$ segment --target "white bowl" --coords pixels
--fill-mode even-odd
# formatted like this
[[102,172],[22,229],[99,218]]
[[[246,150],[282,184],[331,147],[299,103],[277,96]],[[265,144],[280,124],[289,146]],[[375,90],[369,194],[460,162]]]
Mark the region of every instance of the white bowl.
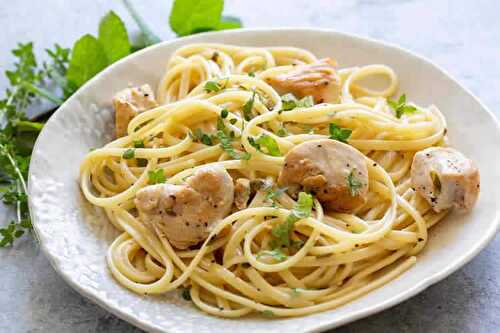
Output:
[[[162,43],[136,53],[109,67],[86,84],[55,113],[45,126],[34,149],[29,176],[29,201],[33,223],[43,250],[57,272],[77,291],[121,318],[148,331],[177,332],[297,332],[316,331],[341,325],[386,309],[407,299],[444,278],[471,260],[494,237],[499,225],[498,193],[500,170],[497,156],[500,145],[499,125],[493,115],[473,95],[434,64],[405,50],[373,40],[326,30],[310,29],[245,29],[201,34]],[[357,300],[331,311],[298,318],[273,320],[252,317],[230,320],[208,316],[180,298],[178,291],[160,296],[139,296],[125,289],[114,280],[107,268],[105,256],[109,243],[117,235],[100,210],[94,208],[83,199],[77,181],[80,162],[90,148],[102,146],[112,139],[113,113],[110,103],[112,95],[129,84],[157,84],[169,57],[178,47],[194,42],[216,42],[240,45],[265,46],[294,46],[308,49],[320,57],[330,56],[338,60],[340,67],[378,63],[386,64],[394,68],[400,78],[400,92],[406,92],[411,100],[423,105],[436,104],[446,116],[451,144],[476,161],[481,173],[481,195],[476,207],[469,215],[452,214],[430,232],[430,240],[425,250],[419,255],[417,264],[397,279]]]

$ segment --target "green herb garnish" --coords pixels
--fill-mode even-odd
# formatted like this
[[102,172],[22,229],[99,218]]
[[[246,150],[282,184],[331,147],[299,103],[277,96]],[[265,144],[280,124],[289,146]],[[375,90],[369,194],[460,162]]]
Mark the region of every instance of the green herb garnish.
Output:
[[266,256],[271,257],[277,261],[277,262],[281,262],[286,260],[288,257],[287,255],[283,253],[280,249],[275,249],[273,250],[265,250],[258,253],[257,258],[258,259],[259,259],[263,256]]
[[270,310],[265,310],[261,312],[262,315],[266,317],[272,317],[274,316],[274,312],[273,312]]
[[222,111],[221,109],[221,118],[225,119],[226,118],[227,118],[229,113],[227,109],[223,109]]
[[288,130],[287,132],[286,128],[282,127],[277,131],[277,135],[281,137],[286,137],[288,134]]
[[179,37],[206,31],[232,29],[239,28],[242,26],[241,22],[238,18],[227,16],[222,16],[222,12],[224,4],[224,0],[175,0],[172,7],[169,22],[172,29]]
[[252,111],[255,99],[255,97],[256,93],[254,89],[252,96],[243,106],[243,111],[244,119],[248,121],[250,121],[253,117]]
[[356,196],[359,192],[361,188],[364,185],[356,178],[355,173],[356,169],[352,169],[348,176],[347,177],[347,185],[351,196]]
[[143,140],[134,140],[133,143],[134,147],[137,148],[145,148],[145,145]]
[[166,181],[166,177],[164,173],[164,170],[160,168],[160,169],[155,170],[151,171],[148,172],[148,183],[152,185],[155,184],[165,183]]
[[241,153],[236,151],[232,145],[232,138],[225,133],[224,131],[218,129],[217,133],[217,137],[219,140],[220,145],[225,152],[229,154],[228,155],[234,159],[244,160],[248,160],[252,157],[251,156],[248,152],[245,152]]
[[390,106],[395,112],[395,114],[397,118],[401,118],[402,115],[408,113],[413,113],[417,111],[417,108],[413,106],[406,104],[406,96],[404,93],[403,96],[402,94],[398,100],[399,101],[390,100],[389,98],[388,103]]
[[125,151],[122,156],[125,159],[131,159],[135,157],[135,149],[131,148],[130,148],[126,150]]
[[274,246],[275,248],[286,247],[290,246],[290,233],[292,232],[295,222],[305,218],[309,217],[311,214],[313,203],[313,199],[312,195],[304,192],[300,192],[299,195],[298,200],[295,204],[290,214],[284,222],[274,227],[271,232],[272,235],[275,239]]
[[312,96],[306,96],[299,100],[291,93],[289,93],[282,96],[281,97],[282,103],[282,107],[281,111],[287,111],[300,107],[302,108],[311,107],[314,105],[314,100]]
[[275,139],[270,136],[266,134],[262,134],[256,139],[249,137],[249,141],[251,145],[261,152],[265,149],[267,153],[268,154],[272,156],[282,156],[281,152],[280,151],[279,146]]
[[342,128],[337,125],[333,123],[329,123],[329,129],[330,139],[339,141],[347,144],[347,140],[350,136],[353,130],[345,128]]
[[218,92],[223,89],[221,85],[217,82],[213,81],[207,81],[204,86],[204,90],[208,93],[214,92]]

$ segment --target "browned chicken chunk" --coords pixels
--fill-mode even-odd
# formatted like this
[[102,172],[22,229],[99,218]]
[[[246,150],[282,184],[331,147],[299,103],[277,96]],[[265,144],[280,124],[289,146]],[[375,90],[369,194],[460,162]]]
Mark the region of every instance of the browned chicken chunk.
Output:
[[317,63],[297,66],[287,73],[283,73],[265,80],[281,95],[291,93],[298,98],[302,98],[306,96],[312,96],[316,104],[319,103],[334,103],[338,102],[340,93],[340,79],[335,69],[336,62],[330,58],[320,59]]
[[360,152],[351,146],[340,142],[328,139],[304,142],[291,149],[285,157],[285,163],[278,179],[278,185],[288,187],[289,192],[292,196],[302,190],[307,190],[314,194],[326,209],[341,212],[348,212],[365,203],[368,190],[368,173],[365,158]]
[[199,169],[187,180],[185,185],[160,184],[148,186],[137,192],[135,202],[141,218],[146,224],[150,224],[164,234],[172,245],[179,249],[185,249],[206,239],[215,223],[225,217],[229,212],[233,203],[234,189],[232,179],[224,168],[215,166],[208,166]]
[[244,178],[240,178],[236,180],[234,190],[234,203],[237,209],[244,209],[247,207],[251,192],[250,182],[248,179]]
[[138,114],[147,110],[154,108],[158,105],[155,99],[153,91],[149,85],[146,84],[139,87],[126,88],[115,95],[113,99],[113,104],[115,111],[115,127],[116,137],[121,137],[127,135],[127,128],[130,121]]
[[434,211],[439,212],[448,208],[456,207],[462,210],[469,211],[474,205],[477,200],[480,189],[480,179],[479,172],[473,161],[469,159],[460,152],[453,148],[435,147],[430,147],[415,154],[411,168],[411,177],[412,185],[419,194],[428,201]]

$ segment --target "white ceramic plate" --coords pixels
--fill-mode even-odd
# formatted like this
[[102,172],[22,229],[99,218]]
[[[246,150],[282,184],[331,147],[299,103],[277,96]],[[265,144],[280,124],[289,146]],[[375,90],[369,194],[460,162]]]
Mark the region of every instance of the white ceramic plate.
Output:
[[[60,108],[45,126],[37,142],[31,162],[29,184],[30,207],[34,226],[43,250],[57,272],[78,292],[120,317],[146,330],[172,332],[267,332],[296,332],[317,331],[338,326],[386,309],[405,300],[444,278],[472,259],[494,236],[499,226],[498,195],[500,170],[497,159],[500,142],[499,126],[495,118],[475,97],[443,71],[428,61],[402,49],[372,40],[325,30],[307,29],[274,29],[270,30],[237,30],[203,34],[162,43],[139,52],[120,61],[102,72],[84,86]],[[467,215],[451,215],[431,231],[429,244],[419,256],[417,264],[399,278],[355,301],[331,311],[299,318],[274,320],[249,317],[231,321],[206,315],[181,299],[178,292],[152,297],[139,296],[123,288],[113,279],[106,266],[105,257],[108,246],[116,233],[100,211],[90,206],[82,197],[77,181],[80,162],[90,148],[102,146],[112,139],[113,115],[110,103],[112,95],[129,84],[148,83],[156,87],[169,56],[179,47],[193,42],[215,42],[254,46],[294,46],[308,49],[320,57],[329,56],[336,58],[341,67],[377,63],[388,64],[399,74],[401,83],[400,92],[406,92],[410,99],[424,105],[434,103],[442,110],[448,121],[448,131],[452,144],[478,163],[481,174],[481,193],[479,201],[473,212]]]

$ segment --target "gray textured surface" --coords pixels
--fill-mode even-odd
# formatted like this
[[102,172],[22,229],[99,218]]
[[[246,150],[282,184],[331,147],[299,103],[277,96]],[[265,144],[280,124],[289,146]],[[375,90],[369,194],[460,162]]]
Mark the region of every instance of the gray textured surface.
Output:
[[[429,58],[446,69],[499,115],[495,107],[500,104],[500,23],[498,19],[500,1],[430,1],[391,1],[387,0],[329,1],[323,0],[277,1],[227,0],[225,13],[241,17],[247,27],[283,26],[305,26],[322,27],[360,34],[398,44]],[[31,239],[25,238],[12,249],[0,250],[1,273],[0,278],[0,332],[133,332],[138,330],[89,302],[71,289],[58,277]],[[500,326],[500,237],[496,239],[467,266],[403,304],[381,313],[340,328],[337,332],[496,332]],[[112,8],[127,21],[128,28],[135,30],[135,26],[128,17],[119,1],[49,0],[42,1],[28,0],[6,1],[0,2],[0,70],[3,72],[12,59],[8,52],[19,41],[34,40],[39,51],[55,42],[68,46],[83,33],[95,33],[99,17]],[[136,1],[138,8],[162,38],[174,38],[168,28],[168,14],[171,2],[160,0]],[[7,223],[7,212],[0,208],[0,224]],[[0,87],[2,92],[7,82],[1,76]]]

